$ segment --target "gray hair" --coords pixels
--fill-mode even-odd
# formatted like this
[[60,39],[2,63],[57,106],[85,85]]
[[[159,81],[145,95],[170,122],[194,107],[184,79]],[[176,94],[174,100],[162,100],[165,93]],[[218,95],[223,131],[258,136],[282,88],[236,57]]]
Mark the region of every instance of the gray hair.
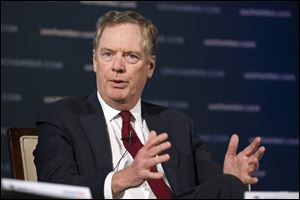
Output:
[[144,41],[144,48],[146,55],[156,55],[157,51],[157,32],[158,32],[156,27],[151,21],[144,18],[143,16],[138,13],[134,11],[110,11],[101,16],[98,20],[96,26],[96,31],[95,36],[93,42],[93,48],[95,51],[98,47],[100,39],[102,35],[104,29],[109,26],[113,26],[126,23],[133,23],[139,25]]

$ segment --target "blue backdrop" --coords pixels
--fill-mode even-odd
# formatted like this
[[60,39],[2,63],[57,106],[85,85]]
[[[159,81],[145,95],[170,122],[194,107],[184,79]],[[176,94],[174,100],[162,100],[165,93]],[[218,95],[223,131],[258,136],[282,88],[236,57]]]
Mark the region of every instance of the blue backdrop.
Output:
[[34,127],[36,113],[43,105],[71,95],[88,95],[96,89],[95,76],[92,70],[92,43],[96,21],[101,15],[110,10],[135,10],[152,20],[159,29],[157,68],[153,78],[145,88],[143,99],[180,110],[194,118],[195,130],[207,143],[221,166],[231,133],[238,133],[240,137],[240,150],[254,137],[260,134],[267,149],[257,174],[260,178],[259,184],[253,186],[253,190],[299,190],[299,91],[299,2],[264,2],[187,2],[138,2],[134,1],[118,2],[93,2],[89,1],[75,2],[1,2],[1,177],[10,177],[10,170],[6,131],[7,127]]

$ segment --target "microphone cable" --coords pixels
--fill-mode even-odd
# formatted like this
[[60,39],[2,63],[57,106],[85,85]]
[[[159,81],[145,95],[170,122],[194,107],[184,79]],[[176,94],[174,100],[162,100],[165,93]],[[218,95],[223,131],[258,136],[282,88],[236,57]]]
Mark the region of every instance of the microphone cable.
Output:
[[117,164],[113,170],[114,171],[118,170],[118,168],[122,159],[128,154],[128,150],[126,150],[122,155]]
[[[129,143],[130,146],[133,139],[133,134],[131,130],[129,133],[129,136],[126,138],[121,138],[122,142],[123,141],[125,140],[128,144]],[[126,150],[122,155],[117,164],[113,170],[113,171],[118,170],[118,168],[122,159],[128,154],[128,150],[126,148]]]

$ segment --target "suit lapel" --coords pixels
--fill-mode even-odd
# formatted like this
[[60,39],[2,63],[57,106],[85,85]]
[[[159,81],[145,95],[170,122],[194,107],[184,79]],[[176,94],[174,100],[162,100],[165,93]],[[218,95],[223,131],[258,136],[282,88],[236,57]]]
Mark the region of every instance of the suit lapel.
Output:
[[105,171],[113,169],[112,162],[112,156],[109,138],[108,133],[107,126],[105,121],[103,112],[97,97],[97,93],[94,93],[89,97],[87,101],[88,113],[80,116],[79,117],[83,127],[86,133],[93,151],[97,165],[97,171]]
[[162,153],[168,153],[170,156],[170,160],[162,164],[163,167],[168,180],[171,186],[173,192],[175,193],[179,192],[178,177],[178,168],[179,162],[178,153],[174,144],[176,144],[171,134],[172,134],[170,125],[167,121],[160,119],[159,112],[154,112],[147,107],[147,105],[142,103],[142,109],[143,117],[146,121],[149,131],[154,130],[159,134],[165,132],[169,135],[168,140],[172,143],[171,148]]
[[[94,154],[97,167],[97,171],[113,171],[112,160],[112,155],[107,127],[102,109],[97,97],[97,93],[95,91],[88,99],[86,105],[87,109],[87,113],[83,114],[79,116],[80,121],[87,135],[89,142]],[[172,137],[172,130],[169,123],[167,121],[160,119],[160,112],[156,112],[145,104],[142,102],[142,114],[147,123],[149,130],[155,130],[159,134],[165,132],[169,134],[169,140],[172,144],[171,148],[164,152],[169,154],[171,158],[168,162],[162,164],[168,180],[174,193],[179,192],[178,177],[178,166],[179,162],[178,153],[175,146],[175,138]]]

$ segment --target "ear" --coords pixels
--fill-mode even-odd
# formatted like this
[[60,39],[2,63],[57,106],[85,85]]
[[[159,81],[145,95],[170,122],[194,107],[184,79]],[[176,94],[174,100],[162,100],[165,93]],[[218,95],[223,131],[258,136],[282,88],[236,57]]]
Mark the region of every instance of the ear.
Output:
[[93,50],[93,69],[96,74],[97,69],[97,65],[98,63],[97,62],[95,50]]
[[149,80],[152,76],[154,72],[156,64],[156,56],[151,56],[151,58],[149,60],[149,64],[148,68],[149,66],[148,73],[148,78]]

